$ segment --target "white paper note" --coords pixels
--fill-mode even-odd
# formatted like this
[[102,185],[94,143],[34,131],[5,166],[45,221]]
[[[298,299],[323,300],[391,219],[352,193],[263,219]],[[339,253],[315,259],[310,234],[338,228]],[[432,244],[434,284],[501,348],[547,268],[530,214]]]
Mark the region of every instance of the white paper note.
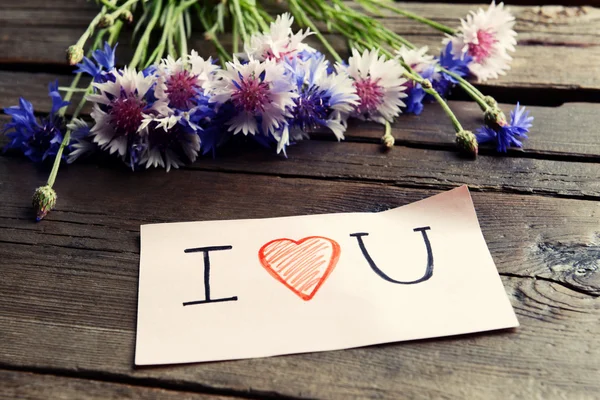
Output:
[[264,219],[154,224],[141,226],[141,251],[137,332],[135,364],[142,365],[197,362],[248,358],[349,348],[383,343],[485,331],[519,326],[481,232],[468,189],[464,186],[409,205],[378,213],[348,213]]

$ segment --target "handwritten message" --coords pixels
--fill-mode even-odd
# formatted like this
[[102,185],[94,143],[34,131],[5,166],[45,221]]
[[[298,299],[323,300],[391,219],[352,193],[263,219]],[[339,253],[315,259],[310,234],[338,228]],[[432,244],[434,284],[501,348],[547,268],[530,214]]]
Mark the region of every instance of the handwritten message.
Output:
[[348,213],[264,219],[142,225],[138,315],[135,364],[144,365],[227,360],[349,348],[367,345],[517,327],[518,323],[481,232],[468,189],[461,187],[406,206],[378,213]]

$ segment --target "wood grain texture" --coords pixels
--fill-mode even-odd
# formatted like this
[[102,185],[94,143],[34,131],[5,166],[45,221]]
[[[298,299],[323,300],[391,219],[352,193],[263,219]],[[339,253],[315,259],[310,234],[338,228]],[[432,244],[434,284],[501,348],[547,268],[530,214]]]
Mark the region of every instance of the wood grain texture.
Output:
[[273,151],[251,146],[232,146],[223,150],[217,160],[206,157],[188,167],[192,169],[267,174],[286,177],[320,178],[374,182],[407,187],[432,187],[449,189],[463,184],[469,184],[473,189],[483,191],[499,191],[579,198],[593,200],[600,198],[600,171],[597,164],[524,158],[508,158],[480,155],[476,161],[465,160],[452,152],[396,146],[389,152],[382,152],[380,146],[368,143],[347,142],[341,145],[332,141],[312,141],[300,143],[287,151],[289,158],[273,155]]
[[26,201],[37,180],[44,176],[22,159],[0,157],[0,259],[2,263],[0,286],[0,365],[63,374],[102,375],[104,379],[155,386],[261,398],[277,394],[299,398],[398,398],[398,393],[407,398],[594,398],[600,388],[600,270],[597,265],[600,251],[600,203],[547,197],[486,193],[472,193],[482,228],[522,327],[518,330],[395,344],[332,352],[172,367],[133,368],[140,223],[172,221],[264,217],[350,211],[377,211],[399,206],[439,192],[439,188],[429,190],[400,188],[384,184],[305,179],[186,170],[168,174],[158,170],[143,174],[127,174],[120,170],[87,165],[66,169],[57,183],[59,206],[43,224],[33,224]]
[[[596,200],[600,199],[600,170],[596,163],[560,161],[525,158],[510,158],[480,155],[476,161],[466,160],[453,152],[397,146],[388,152],[383,152],[380,146],[371,143],[322,141],[314,140],[301,142],[289,149],[287,159],[271,150],[263,148],[251,142],[229,145],[221,149],[218,158],[214,159],[209,156],[203,156],[193,164],[187,166],[190,170],[235,172],[266,175],[285,178],[295,177],[379,183],[403,187],[423,187],[448,189],[467,184],[475,191],[507,192]],[[115,158],[109,158],[114,161],[116,172],[130,176],[131,172]],[[49,169],[42,167],[38,179],[40,183],[46,180]],[[99,162],[98,168],[111,168],[106,165],[108,157]],[[67,180],[64,166],[60,173],[59,180]],[[82,168],[83,161],[70,168],[75,169]]]
[[[546,7],[512,6],[517,19],[516,29],[519,33],[519,46],[514,58],[513,68],[508,75],[498,80],[486,82],[487,87],[580,89],[596,91],[600,89],[600,75],[590,73],[590,66],[600,64],[600,9],[592,7],[570,7],[552,6]],[[30,63],[64,65],[64,50],[76,41],[95,14],[97,8],[92,2],[64,0],[56,0],[50,3],[42,0],[11,0],[0,3],[0,63]],[[418,45],[427,45],[436,53],[440,47],[441,34],[413,21],[385,12],[383,18],[388,26]],[[408,10],[451,26],[457,26],[459,20],[477,5],[435,4],[406,2],[397,4]],[[200,35],[194,35],[190,46],[205,54],[215,53]],[[127,59],[128,40],[124,37],[121,41],[120,55],[122,61]],[[343,41],[335,40],[337,48],[343,47]],[[541,74],[539,66],[547,66]],[[558,54],[562,62],[555,62]]]
[[95,400],[147,399],[164,400],[235,400],[235,398],[203,394],[136,386],[125,384],[112,383],[86,379],[69,378],[51,375],[5,370],[0,370],[0,399],[12,400],[16,399],[23,400],[58,400],[62,399]]
[[[600,63],[600,9],[589,7],[514,7],[520,44],[510,74],[482,86],[510,104],[525,99],[534,104],[564,104],[559,107],[530,107],[537,121],[524,149],[501,159],[485,149],[476,162],[460,159],[454,151],[451,127],[437,105],[429,105],[421,116],[401,116],[393,127],[398,146],[384,155],[377,144],[382,126],[357,122],[347,131],[347,143],[335,143],[331,137],[315,134],[313,141],[290,146],[287,160],[255,145],[231,144],[217,158],[203,157],[190,167],[167,174],[162,169],[133,174],[117,162],[93,160],[61,168],[56,186],[59,196],[58,208],[41,224],[33,223],[29,203],[32,190],[47,179],[47,169],[35,167],[20,156],[0,155],[0,369],[0,398],[158,398],[175,399],[234,398],[268,399],[433,398],[504,399],[508,398],[595,399],[600,391],[600,141],[597,126],[600,97],[600,77],[592,68]],[[522,327],[515,330],[401,343],[340,351],[226,362],[143,368],[133,368],[139,256],[139,225],[146,223],[241,218],[257,218],[335,212],[380,211],[409,203],[465,183],[471,186],[482,230]],[[98,6],[82,0],[8,0],[0,2],[0,108],[15,104],[20,96],[28,98],[40,113],[48,112],[47,82],[58,78],[61,84],[68,84],[70,77],[63,50],[80,36]],[[414,22],[385,13],[383,22],[419,45],[428,45],[437,52],[441,35]],[[452,26],[474,6],[400,2],[400,6]],[[475,104],[453,100],[450,105],[467,128],[474,129],[482,123]],[[197,34],[191,44],[205,54],[214,52]],[[125,61],[130,53],[128,39],[120,40],[118,56]],[[333,37],[336,47],[344,47],[341,39]],[[0,125],[8,118],[0,114]]]
[[[475,161],[463,159],[455,152],[416,148],[399,145],[387,152],[382,151],[381,146],[373,143],[353,142],[340,143],[328,140],[304,141],[288,149],[288,158],[240,138],[241,142],[234,142],[221,149],[217,158],[205,156],[185,168],[201,171],[220,171],[267,175],[288,178],[294,177],[372,182],[405,187],[424,187],[448,189],[467,183],[474,190],[482,191],[507,192],[577,198],[588,200],[600,200],[600,170],[596,163],[550,160],[519,157],[512,158],[491,156],[479,156]],[[117,172],[128,176],[132,173],[113,157],[105,157],[97,168],[113,168],[106,165],[106,160],[112,160]],[[40,168],[39,183],[46,180],[48,168]],[[58,180],[68,180],[63,166]],[[72,166],[73,169],[82,168],[83,161]]]

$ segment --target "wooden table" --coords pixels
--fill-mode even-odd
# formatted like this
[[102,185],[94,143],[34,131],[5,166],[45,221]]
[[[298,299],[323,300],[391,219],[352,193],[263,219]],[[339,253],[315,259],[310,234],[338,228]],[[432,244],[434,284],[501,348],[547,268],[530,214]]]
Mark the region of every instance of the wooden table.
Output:
[[[382,128],[368,124],[353,124],[343,144],[321,136],[289,148],[289,160],[257,148],[227,148],[215,159],[204,157],[189,167],[168,173],[157,170],[131,174],[124,167],[88,162],[62,168],[55,187],[60,196],[57,208],[43,223],[33,223],[29,203],[33,189],[43,183],[48,172],[15,155],[0,156],[0,398],[122,398],[199,399],[391,398],[575,399],[600,398],[600,46],[600,8],[512,7],[518,18],[519,46],[510,74],[479,87],[498,98],[507,112],[517,100],[531,107],[536,123],[524,150],[499,157],[485,148],[475,162],[457,157],[450,125],[436,105],[428,105],[421,116],[402,116],[393,127],[397,146],[383,154],[378,143]],[[406,204],[463,184],[470,186],[486,240],[522,326],[517,330],[393,344],[348,350],[238,361],[146,368],[133,368],[139,256],[139,225],[143,223],[265,217],[335,212],[378,211]],[[0,3],[0,107],[16,104],[20,95],[29,99],[40,113],[50,110],[45,85],[54,78],[67,85],[70,71],[63,61],[64,49],[75,41],[93,15],[96,5],[80,0],[8,0]],[[404,7],[453,26],[472,6],[410,3]],[[386,22],[418,44],[439,48],[439,34],[414,23],[387,15]],[[451,104],[467,128],[474,129],[482,122],[475,105],[456,93]],[[199,36],[193,46],[206,48]],[[120,51],[126,51],[128,44],[121,42]]]

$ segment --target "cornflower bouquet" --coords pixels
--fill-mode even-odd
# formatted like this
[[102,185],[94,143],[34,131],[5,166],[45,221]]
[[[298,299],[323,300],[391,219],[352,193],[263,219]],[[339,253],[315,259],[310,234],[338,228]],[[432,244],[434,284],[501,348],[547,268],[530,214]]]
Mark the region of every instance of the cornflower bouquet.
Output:
[[[289,0],[272,5],[254,0],[97,0],[99,11],[79,40],[67,49],[67,59],[76,69],[72,85],[66,89],[50,82],[51,113],[39,121],[30,102],[24,99],[16,106],[3,109],[11,118],[2,131],[11,139],[6,148],[18,150],[37,164],[55,158],[47,184],[35,190],[33,202],[38,222],[55,206],[57,197],[53,185],[61,162],[71,163],[92,153],[106,152],[120,159],[134,171],[156,166],[169,170],[195,161],[199,154],[216,154],[217,149],[233,137],[241,134],[286,156],[287,147],[317,131],[329,132],[342,141],[349,117],[383,124],[382,144],[389,149],[395,144],[390,125],[401,113],[421,114],[424,104],[435,101],[441,105],[454,129],[458,151],[473,157],[477,155],[479,143],[493,142],[498,152],[506,152],[509,147],[521,147],[533,120],[519,103],[507,119],[492,97],[484,95],[468,81],[473,78],[481,82],[507,73],[516,44],[515,19],[502,3],[472,12],[454,29],[403,10],[387,0]],[[429,55],[427,47],[418,48],[371,16],[392,11],[443,32],[439,56]],[[444,99],[454,86],[460,86],[482,109],[484,125],[474,133],[464,130]],[[128,64],[120,69],[115,63],[116,44],[125,26],[133,22],[135,16],[138,20],[132,33],[137,45]],[[194,21],[203,28],[205,38],[213,43],[217,57],[203,57],[187,46]],[[341,34],[348,40],[350,55],[345,61],[323,35],[324,31]],[[85,93],[68,118],[67,111],[74,93]],[[79,117],[86,101],[92,104],[91,122]],[[320,41],[326,55],[305,42],[311,35]],[[268,7],[287,7],[287,11],[275,17]],[[90,84],[81,88],[81,78],[87,74]],[[222,38],[229,39],[230,45],[223,44]],[[294,31],[294,21],[302,28]]]

